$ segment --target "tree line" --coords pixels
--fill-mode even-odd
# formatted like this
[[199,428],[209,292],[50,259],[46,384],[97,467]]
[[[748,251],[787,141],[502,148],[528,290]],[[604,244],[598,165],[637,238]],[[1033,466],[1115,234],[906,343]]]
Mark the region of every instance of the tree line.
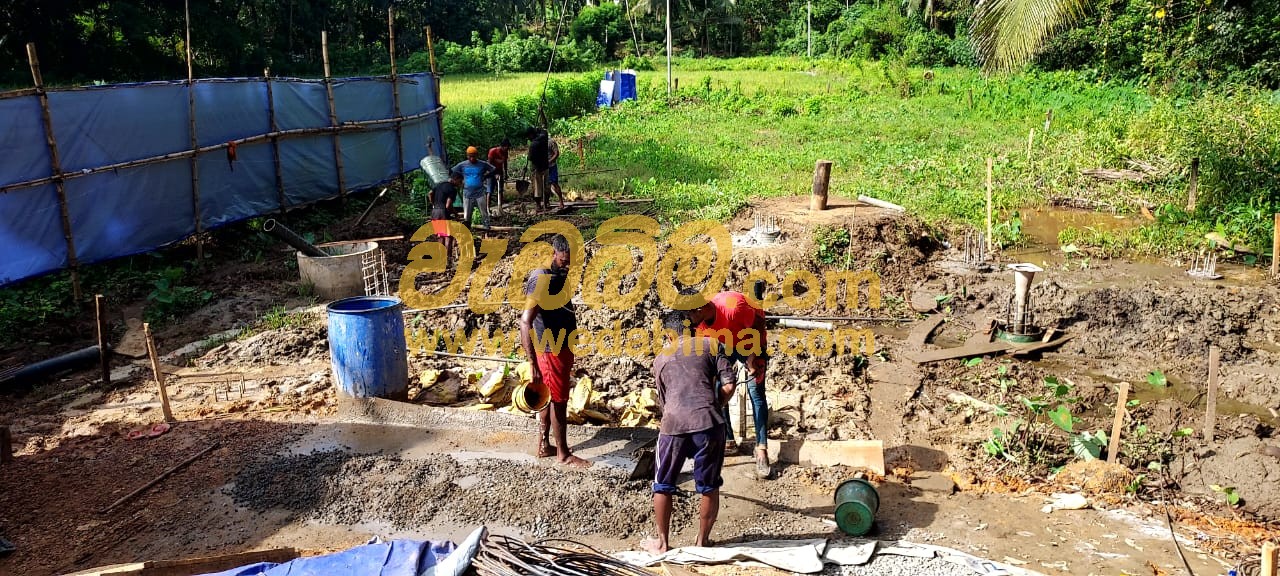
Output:
[[[394,4],[397,50],[405,58],[424,51],[426,25],[443,44],[436,49],[445,72],[491,72],[546,69],[553,41],[558,43],[559,70],[586,69],[606,62],[646,68],[665,52],[665,20],[668,3],[678,55],[731,57],[774,54],[842,58],[892,58],[923,66],[983,66],[993,70],[1025,67],[1080,70],[1098,77],[1165,85],[1201,82],[1242,82],[1268,87],[1280,87],[1280,3],[1258,0],[751,0],[241,0],[190,0],[191,42],[197,76],[257,76],[267,67],[277,76],[318,76],[321,72],[320,31],[328,31],[334,74],[384,73],[388,65],[387,9]],[[180,0],[11,0],[0,4],[0,83],[14,88],[30,84],[24,45],[35,41],[49,83],[114,82],[185,78],[186,5]],[[425,69],[424,56],[409,67]]]

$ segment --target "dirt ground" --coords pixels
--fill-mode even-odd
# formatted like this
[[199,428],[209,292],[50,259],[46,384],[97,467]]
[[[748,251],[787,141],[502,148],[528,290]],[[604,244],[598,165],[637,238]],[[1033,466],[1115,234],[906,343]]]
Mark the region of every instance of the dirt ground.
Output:
[[[974,271],[959,263],[963,237],[896,213],[843,201],[816,218],[806,213],[807,197],[759,201],[727,225],[741,234],[762,214],[778,218],[783,244],[735,251],[728,286],[738,290],[750,269],[821,271],[812,237],[818,225],[846,229],[852,241],[844,265],[878,272],[882,308],[815,310],[808,314],[881,318],[843,323],[873,330],[878,354],[859,356],[778,355],[770,366],[771,439],[883,439],[890,475],[879,484],[883,503],[873,537],[929,542],[1048,573],[1181,572],[1164,513],[1167,507],[1195,572],[1221,571],[1280,533],[1280,440],[1274,436],[1280,399],[1280,291],[1249,267],[1220,263],[1221,281],[1192,280],[1178,262],[1081,261],[1038,246],[999,255],[1002,261],[1040,264],[1031,295],[1037,323],[1072,337],[1062,345],[1035,355],[914,364],[907,356],[980,338],[991,317],[1001,318],[1013,284],[1008,270]],[[128,439],[161,420],[158,395],[141,359],[117,359],[118,383],[111,391],[95,389],[93,370],[67,375],[28,394],[1,399],[17,458],[0,466],[0,532],[18,551],[0,559],[0,574],[48,574],[132,560],[182,558],[288,545],[316,554],[365,542],[371,537],[461,538],[478,524],[527,537],[570,537],[613,550],[632,548],[652,530],[647,482],[626,480],[631,445],[605,440],[599,427],[582,427],[573,439],[597,465],[586,473],[534,460],[527,431],[431,429],[343,423],[330,377],[322,307],[303,322],[241,338],[225,335],[201,346],[185,345],[253,322],[272,306],[309,307],[279,263],[293,254],[282,252],[259,264],[234,266],[237,277],[218,275],[219,301],[156,334],[178,423],[154,438]],[[958,395],[1006,407],[1043,391],[1047,376],[1070,384],[1078,430],[1111,429],[1118,382],[1133,386],[1120,461],[1137,488],[1088,495],[1094,509],[1041,512],[1049,494],[1079,489],[1055,477],[1048,461],[1018,465],[987,455],[982,444],[1010,421],[957,399]],[[774,537],[840,537],[827,521],[833,487],[856,471],[781,465],[775,480],[754,480],[748,457],[729,459],[718,539],[731,542]],[[602,397],[594,407],[616,418],[626,409],[626,396],[651,384],[649,359],[591,356],[577,362]],[[421,313],[410,326],[512,329],[516,315],[510,308],[483,317],[459,308]],[[650,327],[663,309],[652,293],[631,313],[579,308],[583,328]],[[1215,442],[1203,440],[1208,346],[1222,349]],[[460,377],[496,364],[418,354],[411,356],[411,381],[427,369],[450,370]],[[364,229],[335,225],[339,239],[402,233],[383,205]],[[215,444],[214,449],[140,495],[107,509],[113,502],[180,462]],[[911,308],[920,301],[935,302],[943,321],[923,345],[911,335],[929,317]],[[676,543],[690,542],[696,501],[678,498]],[[386,240],[391,278],[398,278],[409,243]],[[500,286],[511,277],[509,257],[485,281]],[[477,403],[474,385],[464,385],[453,410]],[[1241,498],[1236,508],[1210,486],[1231,487]],[[1046,443],[1069,455],[1068,436],[1059,433]],[[445,279],[422,277],[418,289],[438,290]],[[1164,442],[1180,427],[1194,427],[1194,435]],[[1154,369],[1167,376],[1164,387],[1147,384]],[[30,353],[5,350],[0,357],[29,359]],[[569,218],[585,225],[593,216],[578,213]]]

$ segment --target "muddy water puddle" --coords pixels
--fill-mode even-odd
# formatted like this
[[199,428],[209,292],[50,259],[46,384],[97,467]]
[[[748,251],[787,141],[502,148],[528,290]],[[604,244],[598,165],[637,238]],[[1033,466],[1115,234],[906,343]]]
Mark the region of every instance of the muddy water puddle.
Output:
[[[1143,404],[1172,400],[1192,409],[1205,410],[1206,400],[1204,392],[1188,384],[1183,378],[1170,374],[1166,374],[1167,386],[1156,386],[1144,381],[1132,381],[1107,374],[1093,367],[1074,365],[1065,361],[1045,359],[1033,362],[1033,365],[1070,379],[1083,376],[1097,382],[1106,383],[1110,389],[1122,382],[1130,382],[1130,400],[1136,400]],[[1280,426],[1280,419],[1275,416],[1265,407],[1240,401],[1226,396],[1219,395],[1216,404],[1216,412],[1219,417],[1250,415],[1271,426]],[[1092,416],[1105,416],[1110,414],[1111,406],[1104,401],[1086,413]]]
[[1054,247],[1058,246],[1061,232],[1070,228],[1085,230],[1091,229],[1101,232],[1125,231],[1139,227],[1143,223],[1139,218],[1083,210],[1047,207],[1025,208],[1019,212],[1022,222],[1021,234],[1030,238],[1035,245]]

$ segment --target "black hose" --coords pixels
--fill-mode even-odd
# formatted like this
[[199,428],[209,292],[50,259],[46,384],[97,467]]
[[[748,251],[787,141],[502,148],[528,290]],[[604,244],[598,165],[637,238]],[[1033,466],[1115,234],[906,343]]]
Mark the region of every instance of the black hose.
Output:
[[18,368],[0,371],[0,387],[29,387],[44,378],[60,372],[87,366],[99,360],[99,347],[95,345],[77,351],[41,361]]
[[330,255],[320,250],[288,228],[274,219],[268,219],[263,225],[263,231],[271,234],[306,255],[312,257],[328,257]]

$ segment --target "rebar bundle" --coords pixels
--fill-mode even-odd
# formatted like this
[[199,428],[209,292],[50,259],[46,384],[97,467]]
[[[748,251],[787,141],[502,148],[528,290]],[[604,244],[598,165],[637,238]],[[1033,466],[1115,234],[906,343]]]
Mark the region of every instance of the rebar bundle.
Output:
[[[643,569],[607,556],[583,544],[568,540],[543,540],[530,544],[517,538],[499,535],[488,535],[482,543],[472,565],[479,576],[653,576]],[[566,542],[584,549],[586,551],[549,546],[546,542]]]

